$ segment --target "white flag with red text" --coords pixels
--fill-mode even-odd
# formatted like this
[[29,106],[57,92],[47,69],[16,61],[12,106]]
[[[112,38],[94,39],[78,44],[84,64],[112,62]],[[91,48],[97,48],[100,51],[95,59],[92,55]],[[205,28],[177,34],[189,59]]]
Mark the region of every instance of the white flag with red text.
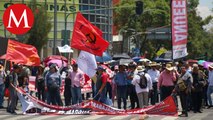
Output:
[[187,11],[187,0],[172,0],[172,7],[171,5],[172,13],[172,42],[173,48],[173,59],[176,59],[184,57],[188,55],[187,50],[187,42],[188,28]]

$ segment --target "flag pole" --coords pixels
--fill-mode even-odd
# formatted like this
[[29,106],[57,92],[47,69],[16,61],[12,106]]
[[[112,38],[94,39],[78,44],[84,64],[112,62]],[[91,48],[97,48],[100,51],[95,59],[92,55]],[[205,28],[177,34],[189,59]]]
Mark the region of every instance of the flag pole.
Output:
[[5,58],[4,65],[4,71],[5,71],[7,63],[7,60]]
[[173,58],[173,45],[172,32],[173,34],[172,29],[172,4],[173,0],[171,0],[170,3],[170,18],[171,24],[170,22],[171,26],[170,24],[171,32],[171,60],[174,61]]

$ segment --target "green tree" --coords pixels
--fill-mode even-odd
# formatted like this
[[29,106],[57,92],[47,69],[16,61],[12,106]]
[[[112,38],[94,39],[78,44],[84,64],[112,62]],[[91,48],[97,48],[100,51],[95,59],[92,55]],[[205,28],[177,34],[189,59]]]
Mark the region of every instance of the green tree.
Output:
[[205,59],[205,53],[210,51],[211,47],[207,45],[212,44],[213,41],[209,41],[210,37],[210,34],[202,27],[205,25],[210,24],[208,23],[212,20],[212,16],[208,16],[207,18],[203,20],[199,14],[198,14],[196,9],[199,4],[199,1],[197,0],[190,0],[188,3],[189,8],[188,15],[188,45],[187,45],[189,56],[188,54],[188,58],[195,59]]
[[[138,16],[135,15],[135,9],[134,7],[130,8],[118,8],[114,10],[115,14],[114,24],[117,25],[118,30],[126,29],[131,28],[135,29],[138,32],[144,32],[149,28],[155,28],[163,26],[170,25],[171,20],[170,17],[170,0],[143,0],[144,4],[144,11],[142,15]],[[199,57],[198,55],[203,56],[207,52],[209,52],[211,47],[208,45],[212,45],[211,38],[211,34],[204,29],[203,26],[208,24],[212,20],[212,16],[210,16],[203,20],[202,19],[197,12],[197,7],[199,3],[199,0],[188,0],[188,42],[187,46],[189,55],[186,57],[189,58],[195,59]],[[166,41],[154,40],[148,40],[147,38],[147,34],[143,34],[139,36],[136,37],[139,39],[140,43],[141,51],[148,51],[149,55],[149,59],[154,57],[157,50],[163,45],[167,50],[171,50],[171,40]],[[136,3],[133,1],[123,0],[118,6],[132,6]],[[130,36],[131,33],[126,34]],[[137,43],[137,40],[133,42]],[[213,55],[209,54],[207,55],[211,56]]]
[[[135,14],[135,8],[133,7],[123,8],[119,8],[115,9],[115,15],[114,24],[117,26],[118,30],[127,30],[130,28],[136,29],[137,33],[142,33],[141,35],[137,35],[137,39],[134,39],[136,40],[132,42],[135,42],[137,47],[141,47],[140,48],[142,52],[147,51],[148,51],[150,59],[151,58],[156,55],[155,54],[157,50],[160,46],[159,45],[163,44],[164,41],[158,41],[158,43],[157,45],[155,41],[149,41],[147,38],[147,34],[143,34],[145,31],[146,33],[147,28],[154,28],[164,26],[169,24],[170,20],[170,13],[169,15],[170,9],[169,4],[167,1],[163,0],[143,0],[144,4],[144,12],[139,16]],[[133,6],[135,5],[135,1],[132,1],[124,0],[117,6]],[[128,32],[125,34],[126,36],[131,35],[131,32]],[[127,16],[128,14],[128,18]]]
[[38,5],[36,1],[37,0],[32,0],[29,5],[34,14],[34,22],[33,26],[29,32],[25,35],[25,39],[24,42],[28,44],[30,44],[36,47],[38,51],[39,54],[43,46],[47,44],[48,38],[48,34],[50,31],[52,26],[50,21],[51,19],[51,18],[47,13],[45,6]]

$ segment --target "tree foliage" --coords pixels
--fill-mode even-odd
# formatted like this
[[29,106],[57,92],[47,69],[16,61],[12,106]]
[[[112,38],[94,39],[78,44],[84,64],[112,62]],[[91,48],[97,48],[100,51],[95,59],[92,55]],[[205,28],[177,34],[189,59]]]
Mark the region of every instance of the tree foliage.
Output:
[[33,26],[29,32],[25,35],[25,43],[30,44],[36,47],[39,53],[40,53],[41,50],[43,46],[47,44],[48,38],[48,34],[50,31],[52,26],[50,21],[51,19],[51,18],[47,13],[45,6],[38,6],[36,0],[32,0],[29,5],[29,6],[33,12],[34,16],[34,22]]
[[[148,28],[157,28],[163,26],[170,26],[171,19],[170,18],[170,0],[143,0],[144,4],[144,12],[139,16],[135,15],[135,8],[133,7],[123,8],[121,7],[114,10],[115,14],[114,23],[116,25],[118,30],[127,30],[131,28],[135,29],[138,33],[144,33],[147,29]],[[199,3],[199,0],[188,0],[188,45],[187,43],[188,51],[189,55],[186,57],[194,59],[198,59],[199,55],[202,56],[207,52],[209,52],[211,47],[208,46],[212,43],[210,40],[211,34],[204,29],[203,26],[209,23],[212,19],[212,17],[210,16],[203,20],[197,13],[197,7]],[[155,54],[158,49],[163,45],[167,50],[171,50],[171,40],[148,40],[146,34],[140,34],[142,35],[136,37],[141,41],[139,42],[142,53],[145,51],[148,51],[149,55],[148,57],[151,58],[155,57]],[[123,0],[122,0],[120,4],[117,6],[131,6],[135,5],[135,1]],[[138,45],[137,41],[133,41]],[[207,54],[211,57],[213,55]],[[129,35],[131,34],[130,32]]]

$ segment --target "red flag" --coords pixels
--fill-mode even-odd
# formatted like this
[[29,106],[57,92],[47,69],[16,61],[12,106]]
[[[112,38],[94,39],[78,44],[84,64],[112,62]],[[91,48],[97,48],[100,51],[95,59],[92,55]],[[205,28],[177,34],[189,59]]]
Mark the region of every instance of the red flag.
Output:
[[17,63],[30,66],[39,66],[40,64],[40,59],[38,55],[37,50],[34,46],[21,43],[16,41],[10,40],[8,40],[8,44],[6,56],[6,60],[7,60]]
[[100,56],[102,56],[103,53],[107,48],[109,44],[108,42],[101,37],[102,33],[100,29],[99,29],[95,26],[91,24],[88,20],[87,21],[79,11],[77,14],[77,15],[75,23],[73,32],[72,37],[71,47],[81,50],[83,50],[95,55]]

